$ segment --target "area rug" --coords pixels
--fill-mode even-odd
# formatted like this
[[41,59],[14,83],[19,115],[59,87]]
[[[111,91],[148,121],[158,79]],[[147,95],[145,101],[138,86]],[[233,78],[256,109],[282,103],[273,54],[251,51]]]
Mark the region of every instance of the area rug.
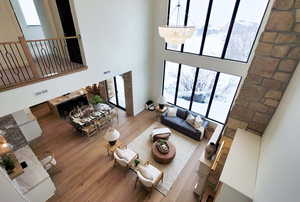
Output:
[[160,192],[166,196],[172,187],[173,184],[188,161],[199,144],[199,142],[188,137],[176,131],[171,129],[172,133],[171,137],[170,137],[169,141],[171,141],[176,148],[176,155],[172,162],[168,164],[159,164],[153,160],[151,150],[152,146],[151,135],[152,130],[157,127],[167,127],[158,122],[155,122],[148,128],[131,142],[127,147],[138,153],[140,157],[143,161],[150,161],[152,165],[153,165],[159,169],[164,172],[164,177],[163,181],[155,188]]

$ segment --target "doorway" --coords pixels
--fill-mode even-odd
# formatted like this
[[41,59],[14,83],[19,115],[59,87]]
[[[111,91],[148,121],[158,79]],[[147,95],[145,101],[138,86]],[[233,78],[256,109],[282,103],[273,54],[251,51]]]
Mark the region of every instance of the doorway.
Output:
[[108,97],[108,101],[112,104],[124,110],[126,110],[125,92],[124,83],[124,79],[122,75],[118,75],[114,77],[106,80],[106,85]]
[[[64,34],[65,37],[70,37],[75,36],[77,35],[76,30],[74,24],[72,13],[69,0],[56,0],[56,3],[60,19]],[[67,44],[67,47],[71,61],[76,63],[83,64],[82,58],[81,56],[80,47],[77,39],[69,39],[71,40],[66,40]]]

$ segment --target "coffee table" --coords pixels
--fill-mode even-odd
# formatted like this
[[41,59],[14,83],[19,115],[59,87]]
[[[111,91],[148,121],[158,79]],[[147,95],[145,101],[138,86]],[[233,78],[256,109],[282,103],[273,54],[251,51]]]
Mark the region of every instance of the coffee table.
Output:
[[154,160],[159,163],[164,164],[170,163],[174,158],[176,154],[176,149],[174,145],[169,141],[167,141],[167,143],[169,146],[169,152],[167,154],[163,154],[159,152],[155,144],[157,144],[155,143],[157,142],[153,143],[152,148],[152,155]]

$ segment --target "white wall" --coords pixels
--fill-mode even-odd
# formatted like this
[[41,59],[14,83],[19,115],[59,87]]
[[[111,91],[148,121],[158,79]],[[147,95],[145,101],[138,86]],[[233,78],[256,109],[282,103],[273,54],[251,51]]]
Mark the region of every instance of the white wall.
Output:
[[0,191],[1,201],[6,202],[10,202],[8,201],[15,202],[27,202],[30,200],[28,200],[22,195],[20,191],[18,191],[9,178],[5,171],[1,168],[0,169]]
[[[152,0],[155,2],[154,17],[155,15],[154,24],[155,29],[154,40],[154,49],[151,80],[153,81],[153,87],[151,93],[152,99],[156,100],[161,94],[163,79],[164,64],[163,61],[166,60],[170,61],[184,64],[196,67],[198,67],[230,74],[240,76],[244,79],[247,74],[250,65],[254,55],[258,40],[256,42],[253,50],[250,56],[248,63],[244,63],[218,59],[216,58],[201,56],[190,54],[180,53],[172,51],[165,51],[165,44],[162,38],[158,34],[158,26],[165,25],[167,21],[168,11],[168,0]],[[270,13],[271,8],[273,4],[274,0],[270,0],[270,3],[267,9],[266,16],[263,20],[261,28],[258,35],[258,39],[263,31]]]
[[300,184],[299,186],[300,178],[300,160],[299,162],[300,148],[299,144],[300,132],[299,124],[300,116],[300,88],[299,84],[300,76],[300,64],[299,64],[277,110],[263,136],[260,160],[259,164],[256,188],[255,202],[293,202],[300,201]]
[[[87,71],[77,73],[62,77],[7,91],[0,93],[0,116],[26,108],[32,105],[40,103],[69,92],[106,79],[111,77],[131,70],[133,74],[133,86],[134,106],[135,114],[142,110],[149,95],[148,91],[149,87],[148,82],[149,80],[150,44],[152,30],[150,9],[152,0],[114,0],[110,1],[100,0],[88,0],[90,1],[75,0],[74,2],[77,15],[79,28],[81,33],[83,46],[88,67]],[[33,95],[40,90],[48,90],[48,93],[37,96]],[[102,74],[107,70],[111,70],[111,74],[107,75]]]

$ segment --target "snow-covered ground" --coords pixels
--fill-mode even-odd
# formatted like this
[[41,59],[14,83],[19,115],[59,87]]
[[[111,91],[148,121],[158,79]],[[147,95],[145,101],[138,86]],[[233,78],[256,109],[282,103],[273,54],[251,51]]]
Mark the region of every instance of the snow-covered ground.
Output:
[[[223,102],[219,100],[215,99],[214,100],[211,107],[210,112],[208,117],[211,119],[224,123],[226,121],[227,115],[231,105],[231,102]],[[208,104],[209,103],[203,103],[193,102],[192,108],[192,112],[193,111],[200,114],[205,116],[207,110]],[[183,107],[184,108],[189,109],[190,101],[180,98],[177,98],[177,106]]]

